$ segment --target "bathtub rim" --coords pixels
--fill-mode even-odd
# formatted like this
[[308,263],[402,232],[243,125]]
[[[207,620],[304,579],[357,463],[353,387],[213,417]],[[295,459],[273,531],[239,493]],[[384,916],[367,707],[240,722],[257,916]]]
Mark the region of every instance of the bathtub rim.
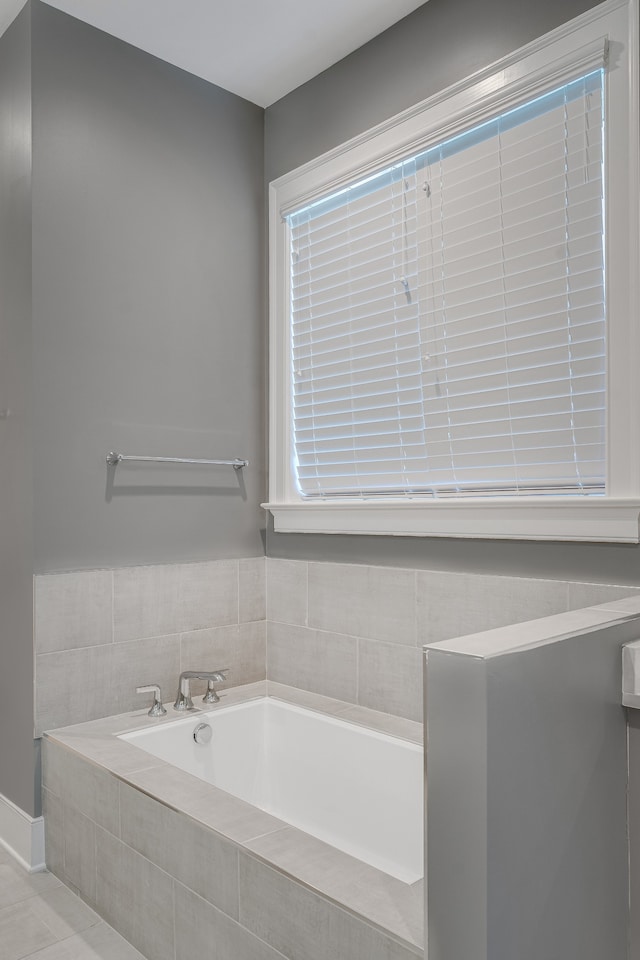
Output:
[[[169,709],[165,718],[149,718],[143,709],[44,732],[43,738],[75,754],[132,788],[175,811],[194,820],[235,845],[244,855],[258,860],[373,927],[421,957],[423,948],[422,916],[424,880],[406,884],[320,841],[263,811],[182,771],[165,761],[155,758],[119,735],[159,726],[182,719]],[[269,681],[258,682],[224,690],[221,707],[267,697],[377,731],[416,744],[422,744],[422,724]],[[244,840],[231,833],[213,803],[204,817],[198,805],[207,792],[223,794],[227,810],[249,808],[264,818],[264,831]],[[314,864],[315,875],[312,879],[303,867],[260,849],[270,836],[286,830],[289,847],[304,849],[307,843],[316,851],[322,851],[322,865]],[[190,719],[211,712],[211,704],[190,714]],[[336,891],[335,868],[339,861],[341,878],[340,889]],[[177,781],[181,783],[180,802],[174,796],[179,789]]]
[[85,722],[44,732],[42,736],[53,736],[81,727],[99,726],[113,720],[127,719],[128,727],[112,732],[112,736],[123,737],[169,724],[184,722],[213,713],[220,709],[263,699],[271,699],[359,727],[364,727],[372,732],[422,746],[423,742],[423,727],[421,723],[320,695],[271,681],[259,681],[220,690],[220,704],[207,704],[185,714],[172,711],[173,701],[165,701],[166,715],[151,719],[141,710]]

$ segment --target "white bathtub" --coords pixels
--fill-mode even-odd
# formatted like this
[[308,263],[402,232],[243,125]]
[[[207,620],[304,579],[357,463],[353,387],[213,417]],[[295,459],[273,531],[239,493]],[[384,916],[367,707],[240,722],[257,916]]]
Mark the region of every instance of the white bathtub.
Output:
[[[226,791],[408,884],[423,877],[423,766],[421,746],[345,721],[267,697],[229,706],[221,705],[153,728],[120,735],[124,739],[155,756]],[[196,744],[192,733],[200,722],[209,723],[214,733],[210,745]]]

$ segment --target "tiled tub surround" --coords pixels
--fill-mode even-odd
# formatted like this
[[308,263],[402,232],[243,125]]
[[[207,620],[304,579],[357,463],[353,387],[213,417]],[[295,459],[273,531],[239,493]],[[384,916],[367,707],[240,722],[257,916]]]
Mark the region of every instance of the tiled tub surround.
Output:
[[267,678],[421,722],[422,718],[422,684],[421,649],[423,645],[544,617],[640,593],[629,587],[566,581],[543,580],[334,563],[266,559]]
[[135,709],[139,703],[134,686],[159,681],[166,700],[172,696],[181,669],[230,667],[229,686],[269,679],[420,722],[422,697],[420,651],[422,645],[624,597],[637,592],[630,587],[323,562],[295,561],[255,558],[39,575],[35,577],[36,736],[44,730]]
[[140,702],[134,687],[152,682],[160,683],[165,699],[174,695],[180,670],[230,668],[230,686],[265,679],[265,560],[257,558],[73,572],[34,577],[36,677],[36,737],[44,730],[135,709]]
[[[422,956],[422,895],[428,899],[430,952],[440,956],[485,958],[559,956],[572,960],[626,959],[628,911],[628,857],[626,831],[626,721],[620,702],[621,646],[639,637],[640,598],[633,597],[427,646],[426,650],[428,813],[428,885],[402,883],[138,749],[113,735],[173,719],[150,721],[144,710],[51,732],[44,739],[44,800],[48,865],[150,960],[186,960],[197,954],[220,960],[325,960],[328,956],[356,960],[405,960]],[[266,694],[415,740],[420,736],[419,724],[267,680],[225,691],[224,702],[230,704]]]
[[[187,960],[195,956],[214,956],[219,960],[326,960],[329,956],[357,960],[408,960],[422,956],[423,882],[407,885],[115,737],[117,733],[169,722],[176,716],[151,721],[143,711],[94,721],[48,733],[43,740],[44,799],[48,868],[76,891],[150,960]],[[266,694],[420,743],[421,725],[342,702],[264,681],[225,691],[223,703],[230,704]]]

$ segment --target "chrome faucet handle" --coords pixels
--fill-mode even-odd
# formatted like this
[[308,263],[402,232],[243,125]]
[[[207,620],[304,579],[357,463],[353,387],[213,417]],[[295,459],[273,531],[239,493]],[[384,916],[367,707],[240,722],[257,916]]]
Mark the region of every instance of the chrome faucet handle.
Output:
[[229,671],[229,668],[225,668],[211,672],[207,679],[207,691],[201,700],[205,703],[215,703],[219,702],[220,698],[214,687],[214,682],[223,683],[226,679],[226,675]]
[[136,687],[136,694],[147,693],[154,693],[154,702],[148,712],[148,716],[153,717],[157,717],[165,715],[167,712],[162,703],[161,689],[159,685],[153,684]]

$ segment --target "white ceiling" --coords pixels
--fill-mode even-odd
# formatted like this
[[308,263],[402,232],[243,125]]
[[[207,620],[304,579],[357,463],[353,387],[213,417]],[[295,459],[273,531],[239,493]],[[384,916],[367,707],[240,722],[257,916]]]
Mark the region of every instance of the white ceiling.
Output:
[[[133,0],[44,0],[49,4],[166,61],[220,86],[263,107],[267,106],[342,58],[423,4],[427,0]],[[24,4],[25,0],[0,0],[0,35]]]

